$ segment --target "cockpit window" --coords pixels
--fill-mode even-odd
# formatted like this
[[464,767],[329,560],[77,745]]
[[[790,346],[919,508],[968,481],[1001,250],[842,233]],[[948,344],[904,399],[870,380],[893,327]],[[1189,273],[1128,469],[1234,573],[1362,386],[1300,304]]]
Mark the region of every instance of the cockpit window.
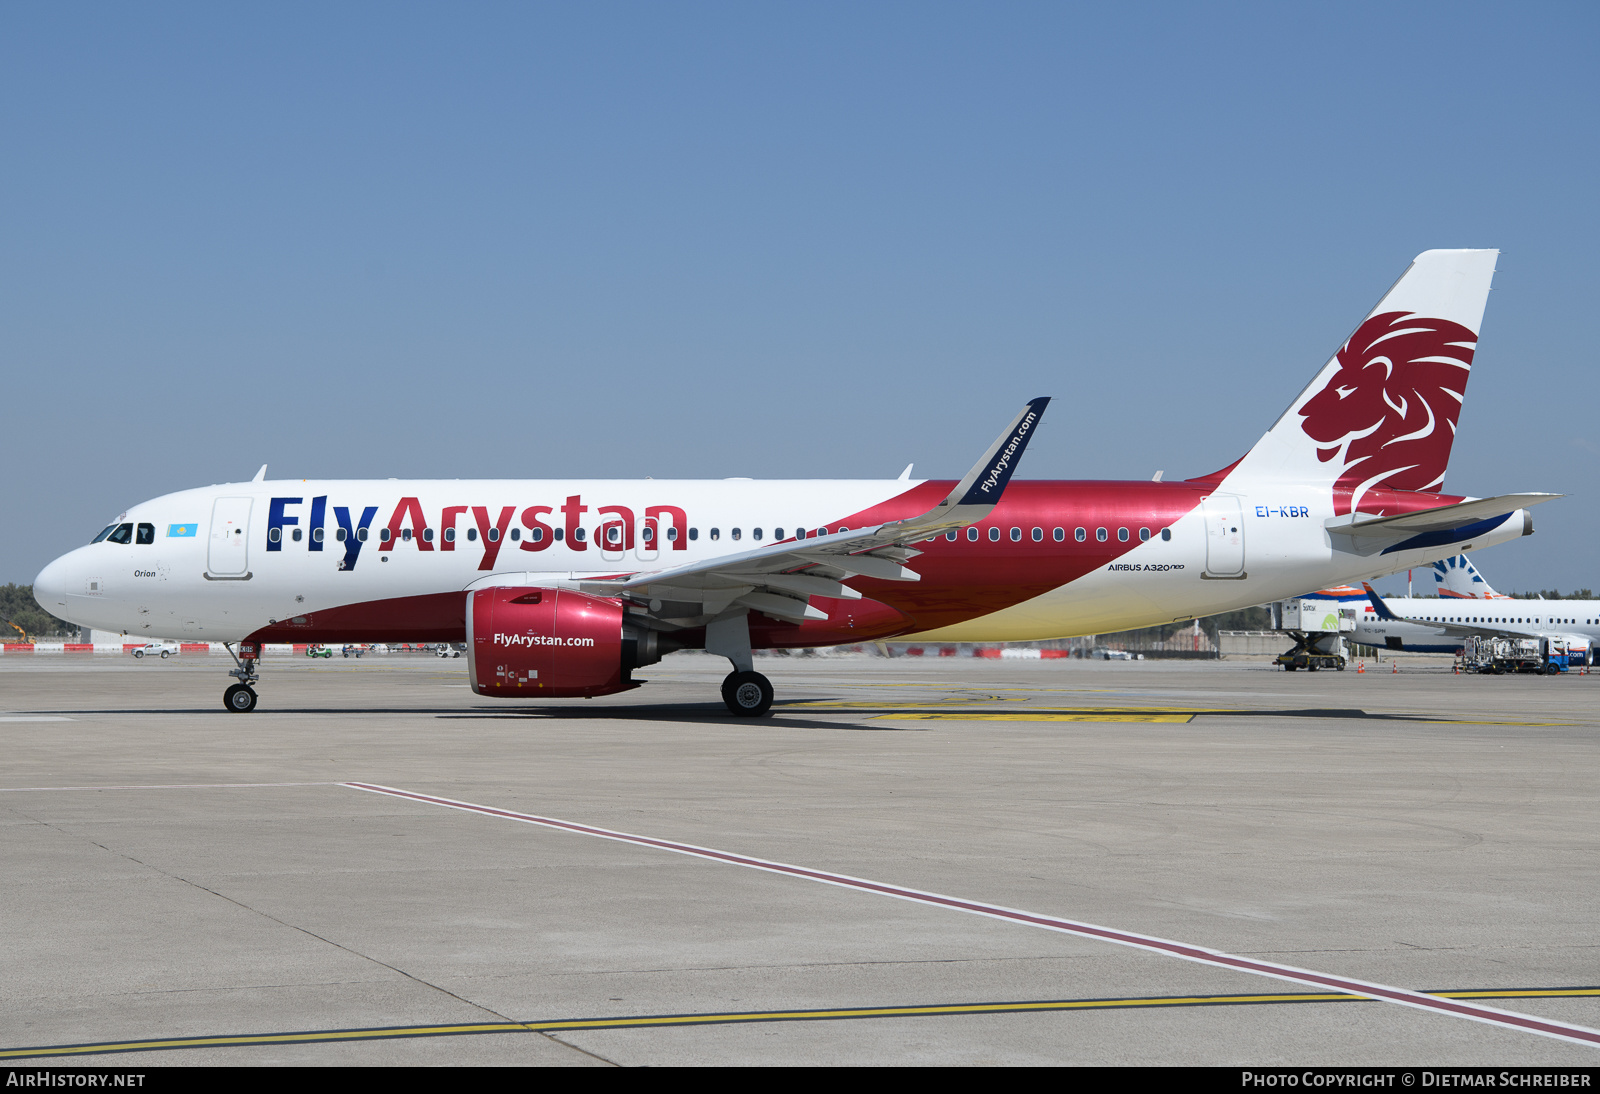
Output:
[[109,525],[98,534],[91,542],[98,543],[106,539],[118,525]]
[[141,523],[137,525],[136,539],[137,544],[153,544],[155,540],[155,530],[153,524],[145,523]]
[[121,544],[129,544],[133,538],[133,523],[125,523],[119,525],[105,537],[106,541]]

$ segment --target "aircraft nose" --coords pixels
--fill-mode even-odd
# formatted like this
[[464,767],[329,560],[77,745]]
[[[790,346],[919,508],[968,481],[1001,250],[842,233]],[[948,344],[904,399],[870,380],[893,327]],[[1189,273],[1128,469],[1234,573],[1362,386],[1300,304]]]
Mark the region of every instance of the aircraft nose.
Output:
[[67,594],[71,591],[73,567],[68,556],[63,556],[48,564],[36,577],[33,584],[34,599],[47,611],[59,616],[67,605]]

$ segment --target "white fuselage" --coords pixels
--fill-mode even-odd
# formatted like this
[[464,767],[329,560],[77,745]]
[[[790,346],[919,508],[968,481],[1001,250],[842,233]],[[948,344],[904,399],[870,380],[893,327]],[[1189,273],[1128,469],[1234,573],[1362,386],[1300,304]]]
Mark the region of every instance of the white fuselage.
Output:
[[1385,598],[1386,607],[1403,621],[1382,620],[1370,604],[1362,603],[1352,641],[1381,648],[1398,648],[1408,652],[1453,653],[1463,647],[1464,639],[1447,631],[1445,627],[1429,627],[1428,621],[1487,629],[1509,637],[1564,637],[1582,649],[1600,641],[1600,601],[1547,601],[1510,598],[1474,599],[1444,597],[1440,598]]
[[[348,608],[358,620],[361,606],[500,585],[575,587],[583,578],[649,571],[748,550],[808,529],[854,527],[919,510],[950,485],[900,480],[677,481],[673,480],[332,480],[235,483],[177,492],[132,507],[112,524],[113,536],[63,555],[38,576],[35,595],[49,611],[79,624],[146,637],[239,640],[311,612]],[[904,633],[951,641],[1046,639],[1175,621],[1291,596],[1304,589],[1371,578],[1526,534],[1527,514],[1519,509],[1492,526],[1474,525],[1471,539],[1356,553],[1324,526],[1336,514],[1330,489],[1294,485],[1030,482],[1016,480],[990,520],[917,545],[919,582],[851,582],[906,615]],[[816,645],[859,640],[818,631]],[[123,525],[133,526],[127,543],[112,541]]]

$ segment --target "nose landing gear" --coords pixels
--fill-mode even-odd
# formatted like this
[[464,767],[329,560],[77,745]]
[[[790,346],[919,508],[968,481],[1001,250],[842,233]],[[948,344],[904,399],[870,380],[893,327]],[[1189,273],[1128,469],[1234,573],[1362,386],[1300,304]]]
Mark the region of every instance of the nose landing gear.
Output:
[[224,694],[224,708],[230,712],[245,713],[253,711],[256,707],[258,697],[251,685],[258,681],[259,677],[254,671],[258,652],[255,643],[240,643],[239,654],[235,654],[232,645],[224,643],[226,647],[238,666],[228,674],[238,679],[238,683],[227,688]]

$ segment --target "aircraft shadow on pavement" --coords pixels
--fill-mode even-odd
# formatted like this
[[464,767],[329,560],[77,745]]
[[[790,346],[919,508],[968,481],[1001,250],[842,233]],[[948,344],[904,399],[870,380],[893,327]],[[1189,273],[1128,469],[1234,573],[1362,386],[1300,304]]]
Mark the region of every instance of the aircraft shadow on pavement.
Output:
[[[732,726],[771,727],[882,732],[927,732],[931,727],[900,725],[865,725],[846,720],[824,721],[816,718],[795,716],[775,705],[766,717],[748,718],[731,715],[721,707],[709,704],[693,703],[644,706],[581,708],[537,707],[481,709],[473,711],[454,711],[437,715],[442,720],[515,720],[534,721],[589,720],[651,721]],[[839,712],[843,719],[876,716],[877,712],[852,710]]]
[[[444,720],[513,720],[534,721],[593,720],[688,722],[736,726],[743,725],[886,732],[929,732],[932,727],[926,724],[864,725],[855,720],[895,715],[938,712],[940,721],[960,721],[963,713],[988,722],[1003,714],[1026,716],[1052,714],[1082,716],[1082,721],[1092,721],[1092,715],[1185,714],[1195,717],[1273,718],[1389,722],[1479,724],[1481,720],[1451,718],[1425,713],[1368,712],[1359,708],[1197,708],[1011,707],[996,710],[986,706],[953,710],[936,703],[920,706],[851,707],[827,712],[831,720],[825,721],[786,709],[783,703],[774,704],[769,716],[753,719],[735,717],[716,704],[698,702],[642,706],[445,708],[435,707],[261,707],[248,717],[330,715],[337,716],[398,715],[429,716]],[[217,715],[230,713],[211,705],[175,708],[64,708],[6,712],[13,715],[70,717],[76,715]],[[1557,724],[1494,719],[1492,724],[1536,725]],[[808,707],[818,700],[796,700]]]
[[[429,716],[442,720],[506,720],[527,721],[598,720],[688,722],[732,726],[765,726],[882,732],[928,732],[931,727],[914,725],[865,725],[789,715],[775,706],[770,716],[755,719],[732,716],[720,705],[696,703],[642,706],[576,707],[506,707],[484,708],[388,707],[261,707],[240,719],[243,726],[253,718],[280,716],[394,716],[398,715]],[[210,705],[178,708],[79,708],[7,712],[15,715],[67,717],[93,715],[162,715],[167,716],[226,715],[230,712]],[[880,712],[851,710],[838,712],[845,719],[876,716]]]

